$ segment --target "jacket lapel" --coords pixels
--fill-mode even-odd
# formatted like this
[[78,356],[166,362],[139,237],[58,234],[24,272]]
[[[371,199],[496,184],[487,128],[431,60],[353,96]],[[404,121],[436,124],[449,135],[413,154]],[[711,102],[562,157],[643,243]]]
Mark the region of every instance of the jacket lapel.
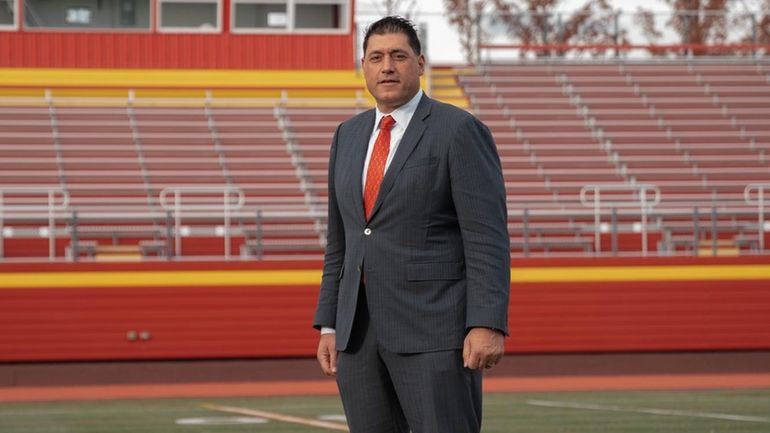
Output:
[[426,128],[424,120],[430,113],[432,100],[424,94],[404,134],[391,163],[386,172],[382,182],[380,188],[370,219],[374,217],[388,193],[393,186],[397,177],[406,161],[420,140]]
[[352,153],[353,160],[352,164],[353,200],[355,211],[360,221],[365,221],[363,198],[363,189],[362,182],[364,165],[370,137],[374,128],[375,110],[372,109],[362,116],[361,121],[355,126],[355,130],[352,135],[357,140],[353,145],[354,149]]

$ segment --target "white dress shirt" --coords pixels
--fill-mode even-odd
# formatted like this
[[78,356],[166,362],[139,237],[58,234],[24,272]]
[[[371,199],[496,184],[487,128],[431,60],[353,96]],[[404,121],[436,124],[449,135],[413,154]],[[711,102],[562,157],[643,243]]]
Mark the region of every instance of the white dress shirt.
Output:
[[387,172],[399,145],[424,92],[420,89],[417,93],[410,101],[394,110],[390,113],[382,113],[377,107],[373,130],[370,137],[362,175],[362,182],[363,190],[365,190],[366,175],[368,170],[376,139],[379,134],[379,125],[382,118],[387,115],[391,115],[396,122],[391,130],[391,138],[389,151],[383,175]]
[[[370,137],[362,175],[362,191],[366,190],[366,176],[373,151],[376,139],[379,134],[379,125],[382,117],[389,115],[393,117],[396,122],[391,130],[391,136],[389,152],[384,170],[383,175],[387,172],[403,136],[415,112],[423,93],[421,88],[410,101],[394,110],[390,113],[382,113],[377,107],[373,130]],[[321,335],[335,333],[335,329],[328,327],[322,327],[321,331]]]

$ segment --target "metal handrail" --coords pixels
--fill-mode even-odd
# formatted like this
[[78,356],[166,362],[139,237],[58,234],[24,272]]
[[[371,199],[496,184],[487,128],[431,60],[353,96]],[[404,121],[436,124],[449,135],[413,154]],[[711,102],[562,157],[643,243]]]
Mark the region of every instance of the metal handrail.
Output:
[[[747,185],[744,189],[744,199],[747,204],[757,204],[758,222],[757,229],[759,246],[760,250],[764,250],[764,243],[765,219],[764,210],[766,202],[764,198],[765,191],[770,190],[770,183],[754,183]],[[757,199],[753,200],[751,197],[751,192],[755,190],[757,191]]]
[[[648,213],[648,209],[653,207],[660,203],[661,195],[660,189],[656,185],[650,184],[590,184],[582,187],[580,191],[580,200],[583,205],[587,207],[593,207],[594,213],[594,244],[595,252],[601,252],[601,209],[603,205],[610,208],[627,207],[640,207],[641,217],[642,255],[646,256],[648,252],[648,229],[647,225]],[[601,191],[627,191],[639,193],[639,199],[631,201],[623,201],[607,200],[602,203],[601,196]],[[652,191],[654,194],[652,201],[648,201],[647,191]],[[588,200],[588,192],[593,190],[593,202]]]
[[[4,257],[4,243],[5,231],[3,227],[6,209],[17,211],[46,211],[48,220],[47,235],[49,242],[49,259],[54,259],[56,254],[55,213],[57,211],[65,210],[69,208],[70,198],[68,192],[61,188],[27,187],[8,187],[4,188],[0,188],[0,257]],[[35,205],[22,205],[5,203],[5,198],[10,195],[39,195],[47,198],[47,203]],[[57,203],[57,195],[60,195],[61,201]]]
[[[223,230],[225,256],[228,260],[231,256],[231,211],[240,209],[245,203],[245,195],[240,187],[226,186],[195,186],[197,187],[183,186],[168,187],[161,190],[159,197],[159,201],[162,207],[166,210],[174,213],[174,234],[175,242],[174,255],[181,255],[182,248],[181,241],[182,234],[181,229],[182,210],[222,210],[224,218]],[[183,195],[220,193],[221,191],[223,199],[222,204],[216,204],[212,203],[185,205],[182,203]],[[166,197],[173,192],[174,200],[173,205],[168,203]],[[232,202],[233,193],[237,194],[237,201]]]
[[[540,209],[530,210],[513,208],[509,212],[508,227],[510,236],[528,247],[530,255],[534,249],[540,250],[552,240],[558,243],[560,237],[568,240],[580,240],[585,234],[592,235],[595,229],[593,209]],[[281,245],[285,240],[289,246],[292,241],[286,239],[285,233],[296,234],[299,229],[309,234],[316,230],[325,230],[324,212],[311,210],[267,210],[261,206],[246,206],[231,213],[232,222],[230,237],[243,237],[256,240],[256,247]],[[152,212],[97,212],[77,212],[78,223],[68,228],[57,226],[54,232],[57,242],[68,239],[73,243],[78,234],[92,238],[112,237],[115,244],[122,238],[143,238],[141,227],[157,229],[172,248],[174,222],[170,210],[164,223],[157,224],[158,218],[165,218],[166,213]],[[741,236],[741,245],[750,247],[750,254],[765,254],[756,237],[756,208],[745,204],[742,208],[730,209],[711,207],[711,229],[712,251],[714,255],[718,253],[714,247],[715,233],[725,231]],[[649,234],[660,232],[665,237],[666,233],[692,233],[689,246],[695,246],[706,229],[699,227],[701,218],[708,215],[691,208],[663,208],[659,206],[649,212]],[[611,234],[614,245],[620,233],[638,234],[641,226],[638,222],[641,209],[630,207],[620,208],[602,208],[600,229],[603,237]],[[189,233],[184,233],[185,227],[180,232],[185,236],[210,238],[222,236],[222,210],[216,211],[182,212],[183,223],[194,225]],[[6,213],[6,227],[22,226],[14,229],[13,237],[20,239],[32,239],[40,237],[39,226],[46,224],[47,212]],[[632,250],[602,247],[601,254],[641,255],[641,243]],[[76,211],[64,212],[55,212],[56,223],[74,218]],[[667,244],[661,243],[658,249],[659,254],[676,254],[675,249],[660,250]],[[588,241],[591,250],[583,250],[580,254],[588,254],[593,248],[594,240],[592,236]],[[583,244],[578,242],[568,248],[582,248]],[[317,226],[312,223],[312,218],[321,218]],[[172,257],[172,250],[163,256]],[[698,250],[689,250],[693,254],[699,254]],[[655,196],[648,192],[650,200]],[[255,224],[243,224],[246,220]],[[220,251],[217,256],[225,257]],[[542,253],[550,254],[547,249]]]

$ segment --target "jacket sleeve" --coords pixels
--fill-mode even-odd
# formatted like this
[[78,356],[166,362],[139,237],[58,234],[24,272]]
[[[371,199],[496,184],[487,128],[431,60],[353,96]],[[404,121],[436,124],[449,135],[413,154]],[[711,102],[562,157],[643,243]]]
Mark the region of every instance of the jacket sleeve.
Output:
[[452,196],[457,214],[463,242],[466,269],[467,291],[466,328],[479,327],[491,327],[502,331],[508,336],[507,320],[510,285],[510,246],[507,225],[507,211],[505,185],[500,161],[493,138],[487,127],[470,114],[461,123],[449,150],[449,165]]
[[324,327],[334,328],[336,324],[336,318],[339,282],[339,278],[343,267],[345,251],[345,239],[344,230],[337,201],[334,179],[338,134],[341,127],[338,127],[333,139],[330,152],[330,156],[328,180],[328,206],[327,239],[322,279],[315,316],[312,325],[317,329]]

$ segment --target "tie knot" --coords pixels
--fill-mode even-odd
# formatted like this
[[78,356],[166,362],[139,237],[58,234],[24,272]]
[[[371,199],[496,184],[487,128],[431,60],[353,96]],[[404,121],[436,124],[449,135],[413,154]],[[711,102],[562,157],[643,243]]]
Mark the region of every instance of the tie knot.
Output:
[[382,118],[380,122],[380,129],[389,130],[391,129],[396,122],[394,118],[392,116],[388,115]]

